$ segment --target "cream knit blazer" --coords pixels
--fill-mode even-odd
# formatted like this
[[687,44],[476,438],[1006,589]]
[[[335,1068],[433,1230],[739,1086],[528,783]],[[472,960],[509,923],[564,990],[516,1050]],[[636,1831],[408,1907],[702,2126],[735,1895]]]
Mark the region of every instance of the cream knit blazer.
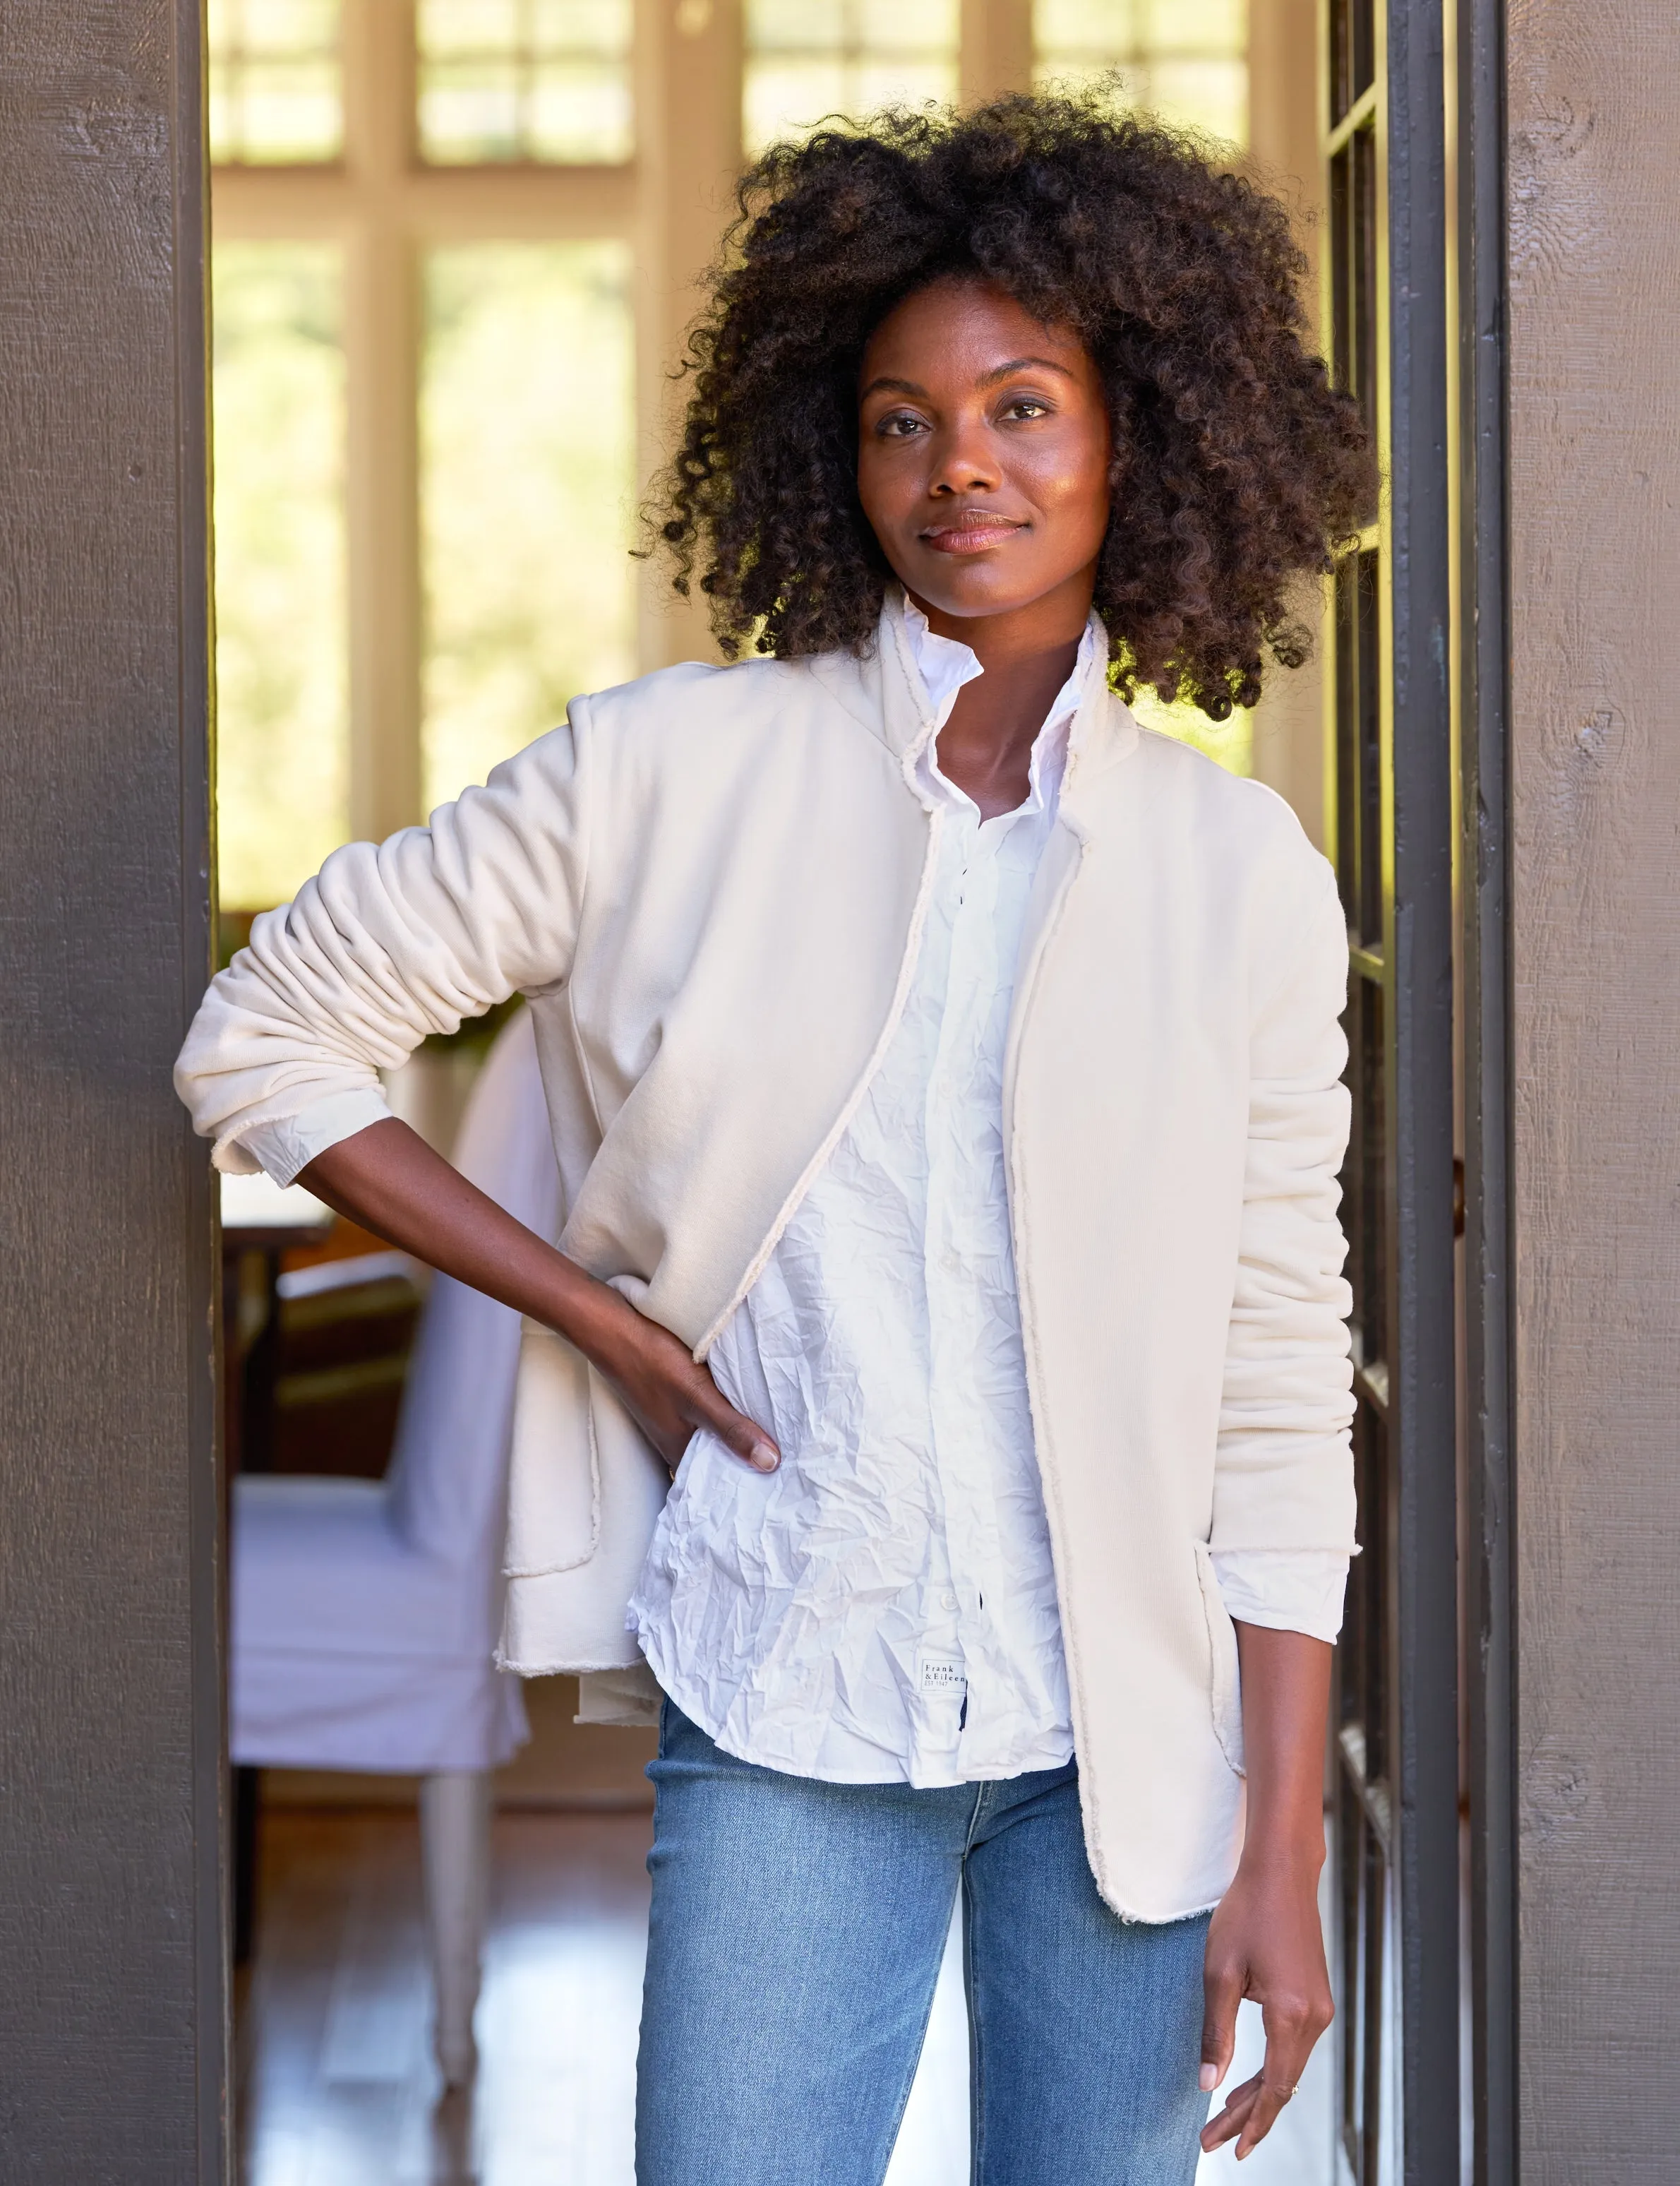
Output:
[[[1123,1917],[1160,1922],[1215,1904],[1233,1875],[1243,1820],[1236,1641],[1210,1566],[1209,1548],[1352,1550],[1350,1369],[1336,1180],[1347,1137],[1344,922],[1331,874],[1281,799],[1138,725],[1106,687],[1100,646],[1073,726],[1057,824],[1034,885],[1005,1066],[1005,1136],[1026,1363],[1063,1620],[1089,1856],[1103,1897]],[[378,1088],[378,1072],[518,990],[529,1000],[563,1180],[562,1249],[704,1356],[852,1114],[904,1001],[942,821],[916,790],[913,759],[932,726],[894,603],[870,656],[674,668],[573,703],[567,720],[418,828],[337,851],[290,905],[266,915],[205,996],[176,1068],[176,1085],[224,1169],[253,1167],[238,1135],[329,1096]],[[622,1619],[664,1475],[610,1390],[552,1336],[532,1363],[543,1397],[515,1437],[505,1659],[529,1673],[630,1662]]]

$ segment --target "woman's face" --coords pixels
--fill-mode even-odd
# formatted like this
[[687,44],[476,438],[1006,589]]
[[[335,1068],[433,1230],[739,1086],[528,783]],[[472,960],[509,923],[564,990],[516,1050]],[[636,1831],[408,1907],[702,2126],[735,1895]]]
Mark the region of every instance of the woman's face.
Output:
[[942,281],[906,297],[873,334],[860,372],[858,482],[861,503],[893,569],[920,604],[956,618],[994,617],[1064,597],[1078,620],[1088,611],[1110,510],[1111,429],[1101,384],[1094,361],[1071,328],[1043,324],[1003,291],[977,282]]

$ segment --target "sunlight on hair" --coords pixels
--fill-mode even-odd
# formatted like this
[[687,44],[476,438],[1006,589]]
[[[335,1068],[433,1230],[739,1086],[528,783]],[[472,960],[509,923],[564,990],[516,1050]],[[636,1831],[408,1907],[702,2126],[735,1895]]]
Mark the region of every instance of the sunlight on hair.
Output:
[[1253,710],[1237,707],[1224,722],[1215,722],[1192,703],[1166,704],[1146,688],[1132,702],[1131,710],[1141,727],[1172,737],[1195,748],[1235,775],[1247,776],[1252,774]]

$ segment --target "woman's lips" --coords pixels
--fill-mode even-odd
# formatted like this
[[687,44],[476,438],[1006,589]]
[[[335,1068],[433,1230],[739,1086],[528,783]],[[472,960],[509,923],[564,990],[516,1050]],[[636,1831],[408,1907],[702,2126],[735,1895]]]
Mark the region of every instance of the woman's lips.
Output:
[[949,526],[926,529],[920,535],[923,542],[936,552],[951,554],[975,553],[999,546],[1027,527],[1022,524],[988,513],[977,512],[964,516]]

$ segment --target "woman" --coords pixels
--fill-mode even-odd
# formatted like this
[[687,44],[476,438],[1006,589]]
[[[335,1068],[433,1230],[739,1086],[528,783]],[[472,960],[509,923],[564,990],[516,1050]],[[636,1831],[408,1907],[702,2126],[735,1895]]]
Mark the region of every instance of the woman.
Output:
[[[1200,2135],[1245,2154],[1267,2133],[1330,2015],[1315,1887],[1330,1645],[1353,1539],[1337,1175],[1345,929],[1330,871],[1271,793],[1143,733],[1123,702],[1145,684],[1216,718],[1258,697],[1263,658],[1301,659],[1289,587],[1362,513],[1366,463],[1352,409],[1305,349],[1282,210],[1179,140],[1094,102],[1011,99],[962,121],[891,118],[770,153],[748,178],[728,266],[695,339],[686,433],[664,502],[684,588],[697,564],[725,651],[759,656],[725,670],[686,665],[574,704],[567,725],[384,846],[340,850],[214,984],[182,1056],[178,1082],[223,1164],[293,1177],[394,1242],[558,1331],[588,1363],[586,1438],[635,1430],[676,1469],[628,1615],[665,1696],[652,1860],[654,1890],[638,2103],[638,2176],[645,2186],[847,2186],[879,2181],[913,2073],[955,1891],[964,1895],[977,2177],[988,2186],[1180,2182],[1229,2059],[1238,1998],[1264,2007],[1264,2068]],[[530,998],[568,1214],[557,1250],[509,1218],[383,1111],[376,1070],[517,990]],[[540,1617],[543,1557],[517,1559],[511,1617]]]

